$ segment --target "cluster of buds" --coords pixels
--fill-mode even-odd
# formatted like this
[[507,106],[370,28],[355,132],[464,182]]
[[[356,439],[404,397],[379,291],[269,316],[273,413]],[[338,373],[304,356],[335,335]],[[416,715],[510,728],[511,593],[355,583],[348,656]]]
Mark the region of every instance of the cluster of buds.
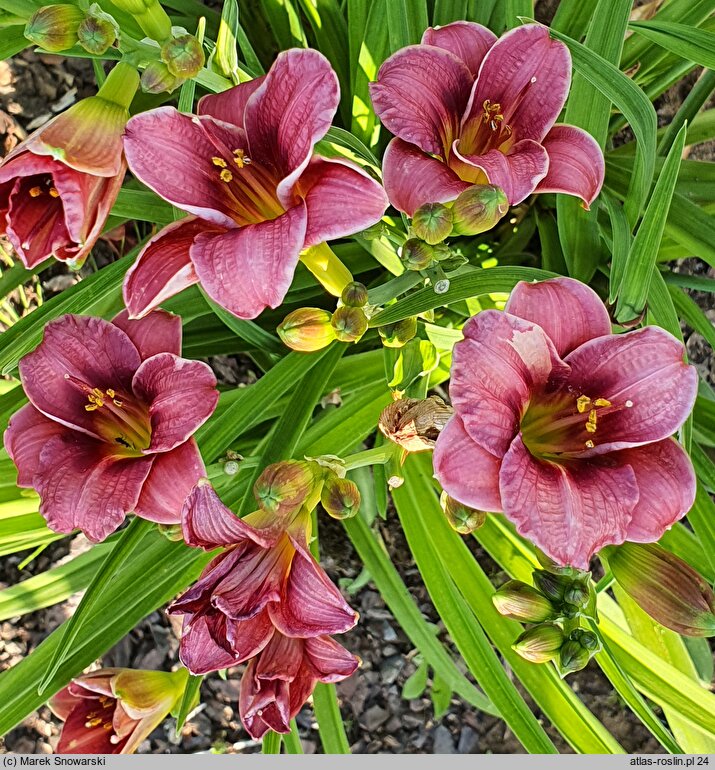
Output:
[[119,38],[119,26],[112,16],[102,11],[98,4],[93,3],[86,11],[75,5],[67,4],[56,4],[45,6],[37,10],[27,22],[24,33],[26,38],[47,51],[56,52],[66,51],[77,44],[93,55],[103,55]]

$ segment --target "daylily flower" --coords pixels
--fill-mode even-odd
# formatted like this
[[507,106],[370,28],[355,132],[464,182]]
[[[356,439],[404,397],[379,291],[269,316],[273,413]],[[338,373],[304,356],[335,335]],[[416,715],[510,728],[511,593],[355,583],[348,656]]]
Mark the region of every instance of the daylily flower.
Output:
[[0,234],[6,235],[23,264],[30,269],[51,256],[76,268],[81,266],[101,233],[121,187],[126,168],[122,150],[122,132],[129,117],[128,106],[139,84],[138,73],[126,64],[119,63],[111,72],[96,96],[82,100],[44,126],[15,148],[0,164]]
[[65,722],[57,748],[57,753],[100,754],[133,754],[141,743],[165,718],[182,696],[185,688],[188,672],[182,668],[173,673],[115,668],[105,668],[76,678],[49,701],[50,709]]
[[688,455],[672,436],[685,421],[694,403],[697,386],[696,369],[684,363],[684,345],[665,330],[653,326],[615,336],[603,303],[590,288],[568,277],[541,282],[517,284],[503,312],[488,309],[469,320],[463,330],[465,339],[455,345],[449,393],[456,412],[437,439],[434,455],[435,474],[449,495],[472,508],[504,513],[519,530],[557,563],[587,569],[591,555],[608,544],[655,541],[692,507],[696,481]]
[[127,126],[124,145],[131,171],[153,191],[191,215],[165,228],[147,244],[124,281],[124,299],[132,317],[139,317],[184,288],[198,281],[213,300],[240,318],[254,318],[266,307],[276,308],[286,296],[302,250],[354,233],[379,221],[388,203],[381,186],[355,165],[343,160],[325,159],[313,154],[314,144],[326,134],[339,102],[338,80],[326,58],[312,49],[293,49],[280,54],[268,74],[219,94],[206,96],[199,102],[199,116],[187,116],[167,106],[135,116]]
[[372,102],[381,121],[396,137],[388,147],[383,160],[384,184],[392,205],[411,216],[423,203],[450,202],[469,186],[488,182],[503,189],[512,206],[534,192],[563,192],[581,197],[587,206],[598,196],[604,177],[604,158],[594,138],[577,127],[555,123],[568,95],[571,77],[571,59],[566,45],[550,38],[548,28],[534,24],[517,27],[498,39],[490,30],[476,23],[461,21],[443,27],[426,29],[420,45],[404,47],[384,62],[371,89]]
[[250,661],[242,677],[239,698],[239,709],[243,725],[252,738],[259,739],[270,729],[280,733],[290,733],[290,720],[295,717],[313,691],[317,682],[332,683],[342,680],[352,675],[359,665],[359,660],[329,636],[321,636],[304,639],[287,637],[276,631],[267,646]]
[[204,480],[197,485],[186,500],[182,518],[184,539],[189,545],[207,550],[227,548],[207,566],[197,583],[171,605],[170,613],[185,615],[180,650],[181,661],[193,674],[201,674],[235,665],[256,655],[269,643],[276,629],[286,636],[308,638],[345,632],[355,625],[358,618],[306,547],[310,537],[310,513],[304,506],[294,513],[278,516],[260,510],[241,519],[223,505],[208,481]]
[[210,417],[217,403],[216,379],[207,364],[181,358],[181,318],[161,310],[139,321],[129,320],[125,310],[111,322],[92,317],[66,315],[48,324],[41,345],[19,362],[22,384],[30,402],[13,415],[4,436],[5,447],[18,468],[18,486],[35,488],[41,498],[40,511],[53,531],[70,532],[79,527],[94,542],[103,540],[121,524],[129,511],[151,521],[169,524],[179,522],[183,500],[205,470],[192,434]]

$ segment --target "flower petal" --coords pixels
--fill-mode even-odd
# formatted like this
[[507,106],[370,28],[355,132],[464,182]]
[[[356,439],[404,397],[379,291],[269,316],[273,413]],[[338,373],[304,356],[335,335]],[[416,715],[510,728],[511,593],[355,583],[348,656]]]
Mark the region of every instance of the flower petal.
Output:
[[381,185],[356,165],[344,160],[313,157],[296,185],[296,193],[304,198],[307,211],[307,225],[304,247],[313,246],[321,242],[351,235],[372,225],[380,220],[388,205],[388,200]]
[[319,680],[325,683],[337,682],[350,676],[359,667],[359,659],[330,637],[326,636],[305,639],[305,654],[311,667],[315,670]]
[[198,115],[207,115],[220,121],[244,128],[244,115],[247,102],[251,95],[262,85],[266,76],[261,76],[237,85],[220,93],[204,95],[198,102],[197,111]]
[[[95,715],[103,710],[98,698],[78,699],[76,706],[68,715],[64,723],[56,751],[61,754],[112,754],[120,752],[124,742],[112,743],[110,739],[113,733],[104,729],[102,724],[87,729],[87,723],[91,719],[90,714]],[[112,712],[109,708],[111,704],[107,704],[108,715],[111,716]]]
[[250,319],[257,317],[265,307],[277,308],[283,300],[291,283],[305,239],[307,219],[306,206],[301,203],[275,219],[231,230],[221,235],[199,234],[191,248],[191,257],[201,284],[214,301],[239,318]]
[[440,27],[430,27],[424,32],[421,43],[426,45],[435,46],[449,51],[466,64],[474,78],[476,77],[483,59],[488,51],[497,40],[497,36],[489,29],[477,23],[466,21],[457,21]]
[[662,440],[672,435],[683,423],[692,409],[697,389],[697,372],[683,361],[685,351],[682,343],[666,331],[657,327],[647,327],[633,332],[593,339],[576,349],[565,359],[572,369],[568,384],[573,390],[591,397],[607,399],[616,408],[606,412],[599,410],[597,431],[592,435],[596,445],[590,454],[599,454]]
[[674,439],[667,439],[645,446],[617,452],[619,462],[628,463],[634,471],[640,494],[628,527],[626,539],[635,542],[647,543],[659,540],[665,531],[688,512],[694,503],[696,491],[696,479],[691,461],[684,449]]
[[547,175],[538,184],[535,192],[549,192],[564,193],[581,197],[587,209],[600,192],[604,180],[605,170],[604,157],[599,145],[593,137],[582,129],[568,125],[555,125],[541,142],[549,155],[549,167]]
[[487,309],[469,320],[462,331],[466,338],[455,345],[451,372],[450,393],[453,405],[469,437],[481,447],[499,458],[504,455],[517,432],[523,411],[532,393],[545,384],[551,375],[564,372],[564,366],[558,357],[552,343],[540,327],[509,314]]
[[191,438],[171,451],[156,455],[150,472],[143,486],[139,500],[134,510],[137,516],[157,523],[172,524],[181,522],[181,512],[186,499],[194,486],[206,473],[195,439]]
[[591,288],[577,280],[567,277],[559,277],[545,281],[531,282],[521,281],[515,286],[505,307],[505,311],[538,325],[544,330],[554,344],[559,356],[563,357],[590,339],[611,334],[611,325],[609,316],[603,301]]
[[168,352],[177,355],[181,354],[182,324],[181,317],[165,311],[159,310],[141,319],[131,319],[128,310],[125,309],[112,319],[112,323],[126,333],[139,352],[142,359],[144,360],[160,352]]
[[587,570],[591,556],[605,545],[622,543],[626,537],[633,510],[638,500],[639,490],[635,474],[629,465],[620,463],[610,456],[562,464],[537,459],[530,454],[518,435],[504,458],[500,474],[501,496],[505,515],[515,524],[519,533],[532,541],[557,563]]
[[380,120],[391,133],[429,153],[443,156],[457,134],[460,118],[466,106],[473,80],[467,65],[456,56],[443,48],[423,45],[412,45],[399,50],[383,63],[378,73],[377,82],[370,84],[370,93],[374,109]]
[[383,160],[383,183],[391,204],[411,217],[422,204],[437,202],[441,203],[453,201],[461,192],[469,187],[470,183],[460,180],[456,173],[441,161],[424,153],[416,147],[396,137],[391,141],[385,152]]
[[59,423],[46,417],[31,404],[27,404],[16,412],[11,417],[4,435],[4,445],[8,454],[18,468],[17,485],[21,487],[32,487],[34,477],[38,469],[40,454],[45,445],[54,437],[66,432],[66,428]]
[[[230,652],[223,646],[218,644],[209,630],[209,619],[205,616],[200,616],[190,622],[185,619],[182,637],[180,644],[180,660],[192,674],[199,675],[227,668],[238,664],[243,659],[240,655]],[[221,617],[225,627],[225,618]]]
[[25,392],[37,409],[58,422],[99,438],[91,412],[86,411],[87,393],[71,381],[68,376],[81,381],[91,388],[108,389],[131,393],[132,376],[142,361],[138,351],[127,335],[111,323],[100,318],[70,315],[66,315],[49,323],[45,328],[43,340],[37,348],[20,361],[19,368]]
[[242,662],[257,655],[270,641],[274,633],[274,626],[268,611],[266,610],[247,620],[235,621],[227,620],[226,625],[227,641]]
[[499,472],[501,460],[472,440],[466,432],[462,421],[458,415],[453,415],[439,435],[434,449],[433,460],[435,476],[447,494],[465,505],[481,510],[495,512],[501,511],[501,503],[499,489]]
[[148,241],[126,274],[123,286],[123,297],[131,318],[140,318],[180,291],[198,282],[195,270],[189,256],[189,251],[194,239],[199,233],[210,232],[216,233],[222,231],[201,220],[189,217],[169,225]]
[[171,353],[160,353],[144,361],[137,370],[132,383],[133,393],[148,403],[151,422],[151,442],[146,452],[165,452],[173,449],[188,439],[212,414],[218,401],[215,376],[207,364],[181,358]]

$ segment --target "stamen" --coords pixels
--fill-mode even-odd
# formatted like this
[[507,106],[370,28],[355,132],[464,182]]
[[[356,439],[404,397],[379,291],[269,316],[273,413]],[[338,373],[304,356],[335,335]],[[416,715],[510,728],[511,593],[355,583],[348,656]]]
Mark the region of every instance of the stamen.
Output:
[[595,445],[593,441],[591,440],[587,440],[585,443],[586,448],[594,448]]
[[250,164],[251,160],[245,153],[241,148],[233,150],[234,157],[234,161],[238,167],[241,169]]
[[579,413],[584,413],[589,407],[591,403],[591,399],[588,396],[582,395],[577,398],[577,409]]
[[85,724],[85,728],[93,728],[98,726],[103,723],[103,719],[100,717],[96,717],[88,720]]
[[593,409],[589,412],[588,419],[586,425],[587,432],[591,433],[595,433],[597,429],[597,413],[595,409]]
[[223,182],[228,183],[232,181],[233,177],[232,173],[227,169],[223,169],[220,173],[220,177]]
[[112,389],[110,388],[106,390],[106,395],[110,397],[108,398],[114,399],[116,395],[116,392]]
[[34,186],[36,187],[32,187],[29,191],[29,195],[34,198],[39,197],[42,193],[42,189],[38,186]]
[[608,407],[612,405],[610,401],[606,399],[602,398],[598,398],[593,401],[595,407]]
[[59,197],[59,193],[57,189],[53,186],[54,187],[50,187],[49,192],[50,196],[54,198],[55,198]]
[[89,412],[99,409],[99,405],[95,404],[88,404],[86,405],[85,406],[85,410]]
[[212,162],[214,165],[224,169],[227,168],[227,163],[223,158],[217,157],[212,157]]

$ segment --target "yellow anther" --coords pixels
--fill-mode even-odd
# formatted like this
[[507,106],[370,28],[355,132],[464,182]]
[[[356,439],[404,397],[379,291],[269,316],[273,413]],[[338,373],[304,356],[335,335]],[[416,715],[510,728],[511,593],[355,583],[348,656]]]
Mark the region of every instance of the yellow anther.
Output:
[[85,410],[89,412],[93,411],[98,409],[100,407],[96,404],[89,404],[85,405]]
[[223,169],[220,173],[220,177],[223,182],[228,183],[232,181],[233,177],[232,173],[227,169]]
[[609,407],[612,405],[611,402],[606,399],[602,398],[596,398],[593,403],[595,407]]
[[591,433],[595,433],[597,429],[597,413],[595,409],[593,409],[589,412],[588,419],[586,425],[587,432]]
[[212,162],[214,165],[224,169],[227,168],[227,163],[223,158],[219,157],[212,157]]
[[93,388],[92,393],[93,393],[99,398],[103,398],[104,394],[105,393],[101,390],[97,388]]
[[121,400],[117,399],[113,399],[113,404],[118,407],[122,407],[123,406],[123,402]]
[[586,448],[594,448],[595,445],[593,441],[591,440],[587,440],[585,443]]
[[59,193],[57,189],[54,187],[50,187],[49,192],[50,196],[54,198],[55,198],[59,197]]
[[583,395],[577,398],[577,409],[579,413],[584,413],[589,407],[591,403],[591,399],[587,396]]
[[106,395],[110,398],[114,399],[116,395],[116,392],[112,389],[111,388],[106,390]]
[[39,197],[42,193],[42,189],[38,186],[34,186],[36,187],[32,187],[29,191],[29,195],[34,198]]
[[105,722],[103,725],[103,729],[106,731],[111,731],[113,728],[113,726],[111,722]]
[[103,719],[101,717],[97,717],[95,718],[89,719],[85,724],[86,729],[87,728],[93,728],[98,726],[103,723]]
[[243,149],[234,149],[233,153],[235,157],[233,159],[238,167],[241,169],[250,164],[251,160],[245,153]]

